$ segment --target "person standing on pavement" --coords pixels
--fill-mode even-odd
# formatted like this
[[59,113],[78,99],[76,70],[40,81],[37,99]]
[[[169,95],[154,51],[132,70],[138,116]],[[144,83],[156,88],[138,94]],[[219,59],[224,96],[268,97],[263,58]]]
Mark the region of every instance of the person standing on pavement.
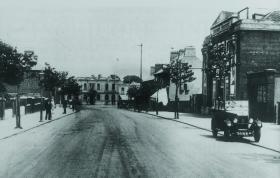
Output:
[[50,99],[48,99],[45,105],[46,114],[45,115],[45,120],[51,120],[52,114],[51,112],[52,108],[52,104]]
[[63,114],[66,114],[67,102],[65,99],[62,101],[63,108],[64,110],[63,109]]

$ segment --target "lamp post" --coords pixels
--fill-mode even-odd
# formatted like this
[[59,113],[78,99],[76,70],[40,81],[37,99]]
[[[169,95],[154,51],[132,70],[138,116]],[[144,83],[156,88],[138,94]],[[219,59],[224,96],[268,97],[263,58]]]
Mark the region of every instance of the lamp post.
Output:
[[16,125],[15,129],[16,128],[22,129],[21,125],[20,114],[20,100],[19,87],[21,86],[17,85],[17,93],[15,102],[16,110]]
[[[43,95],[42,86],[40,86],[40,103],[41,101],[40,106],[40,121],[38,122],[43,122],[43,103],[44,105],[43,100]],[[39,73],[39,77],[40,83],[42,81],[44,77],[44,73],[42,72]]]
[[139,45],[137,46],[140,46],[140,77],[142,81],[142,52],[143,44],[142,43]]

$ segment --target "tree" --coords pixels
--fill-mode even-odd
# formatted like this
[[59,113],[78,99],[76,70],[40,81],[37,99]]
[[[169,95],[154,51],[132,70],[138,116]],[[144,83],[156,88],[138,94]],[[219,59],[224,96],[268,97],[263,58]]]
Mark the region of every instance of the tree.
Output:
[[171,81],[171,82],[175,84],[175,110],[174,115],[175,113],[175,119],[179,119],[179,105],[178,90],[181,85],[182,84],[186,83],[191,82],[196,79],[193,76],[194,74],[192,70],[191,69],[192,66],[187,63],[182,63],[179,59],[179,54],[177,58],[177,59],[171,62],[171,64],[167,67],[169,70],[169,77]]
[[76,79],[75,79],[74,76],[67,78],[64,83],[62,83],[64,80],[64,76],[63,79],[60,84],[61,86],[62,84],[62,86],[61,90],[63,95],[69,95],[78,96],[80,92],[80,88],[79,84],[78,84]]
[[[5,87],[2,83],[7,83],[11,85],[15,85],[19,86],[19,85],[24,78],[24,73],[31,69],[33,66],[37,64],[37,57],[35,56],[33,51],[27,51],[23,53],[18,52],[17,49],[0,41],[0,91],[3,99],[4,93],[6,91]],[[20,111],[19,94],[17,94],[16,101],[16,128],[21,128],[20,119]],[[4,107],[0,108],[3,112],[4,114]],[[2,106],[4,106],[3,103]]]
[[53,95],[56,89],[56,88],[61,87],[67,82],[67,78],[68,74],[67,72],[62,72],[56,71],[56,69],[50,66],[51,65],[46,63],[45,66],[44,74],[44,78],[40,81],[40,85],[44,87],[46,91],[50,92],[50,95]]
[[226,78],[230,76],[230,73],[233,67],[237,65],[236,61],[234,59],[235,51],[234,53],[235,47],[234,40],[233,40],[228,43],[227,48],[225,43],[221,43],[214,45],[210,44],[208,47],[209,55],[209,60],[208,65],[206,69],[206,73],[213,79],[216,79],[218,88],[222,88],[224,90],[222,91],[216,90],[218,91],[216,100],[217,99],[221,100],[218,102],[223,102],[223,108],[225,103],[226,97]]
[[95,100],[97,95],[97,91],[92,88],[90,88],[89,92],[88,92],[90,100],[90,104],[95,104]]
[[131,84],[133,82],[137,83],[141,83],[142,81],[142,79],[135,75],[128,75],[123,78],[123,83]]
[[5,91],[5,89],[3,85],[3,83],[7,83],[11,85],[18,85],[23,80],[24,74],[27,71],[37,64],[37,58],[32,51],[27,51],[23,53],[19,53],[16,48],[14,48],[0,41],[0,83],[1,91]]

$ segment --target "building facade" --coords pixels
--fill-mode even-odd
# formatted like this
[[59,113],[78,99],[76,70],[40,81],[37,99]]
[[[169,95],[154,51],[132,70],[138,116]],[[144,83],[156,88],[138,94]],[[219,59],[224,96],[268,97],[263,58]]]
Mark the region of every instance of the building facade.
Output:
[[264,122],[270,122],[279,123],[280,93],[280,72],[279,74],[276,70],[270,69],[269,69],[259,72],[251,72],[247,74],[248,82],[248,89],[249,109],[249,113],[250,117],[257,118]]
[[119,98],[119,90],[123,90],[119,88],[122,83],[119,77],[115,75],[111,75],[107,77],[104,77],[100,75],[96,76],[98,77],[93,76],[87,77],[77,77],[77,81],[81,88],[81,94],[80,99],[81,99],[83,103],[89,103],[90,97],[90,92],[95,90],[96,94],[96,95],[94,99],[95,100],[98,105],[98,103],[107,104],[116,104]]
[[[182,83],[179,89],[178,93],[179,101],[190,101],[190,97],[195,94],[201,94],[202,76],[202,61],[198,58],[196,56],[196,49],[192,46],[187,46],[186,48],[182,49],[181,49],[177,52],[171,52],[170,57],[170,63],[175,60],[177,60],[181,62],[182,63],[187,63],[192,66],[191,69],[193,71],[195,79],[194,81],[187,83]],[[175,99],[176,88],[175,84],[170,81],[168,92],[169,101],[173,102]]]
[[[275,11],[264,15],[258,14],[253,14],[251,18],[249,16],[249,9],[245,8],[237,13],[222,11],[214,22],[210,29],[210,35],[205,38],[202,49],[203,61],[203,75],[202,80],[203,105],[207,108],[213,106],[214,100],[220,97],[226,100],[232,99],[241,100],[248,100],[247,85],[247,78],[246,73],[250,71],[255,72],[262,71],[266,69],[272,68],[280,71],[280,11]],[[231,59],[228,63],[233,64],[228,75],[226,75],[223,81],[219,80],[216,76],[211,76],[209,73],[210,69],[210,63],[214,60],[211,54],[211,49],[217,46],[225,46],[225,53],[231,55]],[[246,17],[242,19],[241,14],[246,12]]]

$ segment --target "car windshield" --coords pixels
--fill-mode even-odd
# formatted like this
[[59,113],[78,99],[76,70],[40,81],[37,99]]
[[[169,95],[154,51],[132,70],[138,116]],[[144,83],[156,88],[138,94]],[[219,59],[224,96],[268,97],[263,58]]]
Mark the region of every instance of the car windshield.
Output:
[[248,115],[248,101],[246,100],[242,101],[244,100],[240,101],[239,100],[237,101],[226,101],[226,111],[234,113],[240,115]]

